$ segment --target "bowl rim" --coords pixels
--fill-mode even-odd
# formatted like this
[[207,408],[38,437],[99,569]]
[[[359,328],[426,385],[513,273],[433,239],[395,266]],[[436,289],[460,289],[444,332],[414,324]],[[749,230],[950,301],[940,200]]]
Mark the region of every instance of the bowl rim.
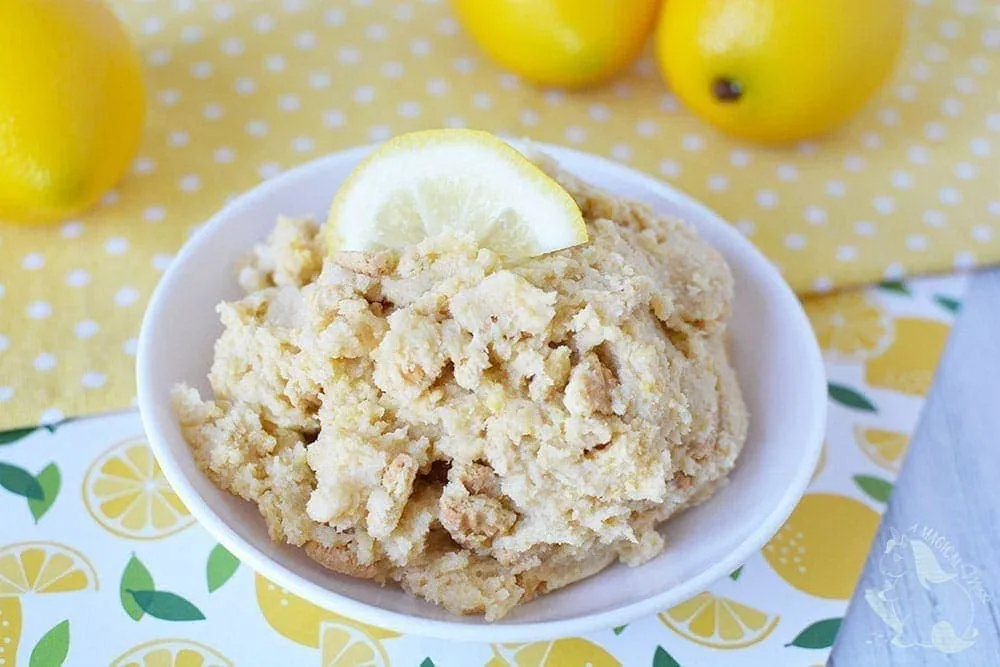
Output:
[[775,293],[773,298],[794,311],[791,315],[808,340],[807,367],[800,370],[818,378],[810,402],[817,410],[802,448],[810,447],[778,503],[763,522],[724,558],[678,585],[632,603],[602,612],[552,621],[477,624],[412,616],[361,602],[314,583],[275,562],[228,526],[191,484],[173,456],[154,409],[152,363],[155,352],[151,347],[149,330],[160,320],[159,312],[186,260],[219,228],[226,224],[237,210],[267,198],[304,175],[325,168],[327,162],[360,159],[381,142],[336,151],[304,163],[254,187],[228,202],[187,240],[155,288],[142,320],[137,353],[136,372],[138,405],[147,439],[167,480],[196,519],[222,545],[259,574],[307,601],[358,621],[404,633],[458,641],[503,642],[528,642],[580,635],[617,626],[660,611],[698,593],[737,568],[762,547],[779,530],[806,491],[821,452],[827,417],[826,373],[823,360],[809,321],[797,297],[772,263],[757,248],[710,208],[670,185],[637,170],[591,153],[533,140],[532,146],[573,158],[589,160],[627,180],[670,199],[689,216],[715,228],[759,269]]

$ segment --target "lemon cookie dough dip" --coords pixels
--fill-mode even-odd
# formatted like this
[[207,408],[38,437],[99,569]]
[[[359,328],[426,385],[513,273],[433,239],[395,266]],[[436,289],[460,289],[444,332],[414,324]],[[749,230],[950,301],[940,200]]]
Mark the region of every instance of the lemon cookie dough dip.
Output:
[[[499,619],[517,605],[598,572],[617,560],[635,566],[661,553],[665,542],[656,527],[677,512],[709,497],[731,470],[746,436],[747,415],[724,345],[733,292],[732,277],[723,259],[682,222],[655,216],[648,208],[592,188],[537,154],[536,167],[497,140],[465,131],[454,141],[474,143],[470,164],[488,163],[494,151],[510,164],[486,165],[488,186],[453,185],[462,202],[446,204],[454,221],[431,228],[426,201],[441,202],[441,178],[432,183],[436,199],[421,200],[419,187],[369,200],[368,208],[340,198],[360,196],[393,149],[369,159],[343,187],[325,228],[309,220],[283,219],[238,271],[245,298],[218,305],[223,327],[210,373],[211,399],[186,386],[176,387],[173,404],[198,463],[215,484],[258,505],[273,539],[301,547],[314,559],[334,571],[398,585],[451,611]],[[500,189],[521,188],[511,209],[482,216]],[[428,161],[433,176],[436,148],[417,142],[398,147]],[[394,247],[372,229],[390,220],[403,241]],[[423,238],[403,223],[422,216]],[[553,223],[536,234],[534,214]],[[353,231],[370,224],[361,241]]]

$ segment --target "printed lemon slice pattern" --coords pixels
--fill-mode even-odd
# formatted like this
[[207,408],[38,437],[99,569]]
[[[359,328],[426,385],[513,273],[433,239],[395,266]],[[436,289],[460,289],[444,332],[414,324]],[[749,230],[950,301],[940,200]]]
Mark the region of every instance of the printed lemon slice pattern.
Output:
[[861,450],[871,461],[888,470],[898,472],[904,454],[908,445],[909,437],[907,433],[880,429],[855,426],[854,431],[855,440]]
[[912,395],[925,396],[929,391],[940,356],[944,349],[949,331],[949,326],[941,322],[918,318],[900,318],[895,321],[896,334],[892,344],[881,354],[868,360],[865,371],[865,380],[870,386]]
[[620,667],[621,663],[601,646],[582,638],[566,638],[553,641],[524,644],[493,644],[494,658],[488,663],[489,667]]
[[779,617],[770,615],[725,597],[720,597],[706,591],[659,614],[660,620],[673,631],[691,641],[718,649],[736,649],[748,647],[761,641],[771,634],[779,621]]
[[112,662],[110,667],[233,667],[234,663],[216,650],[201,643],[185,639],[161,639],[143,643],[128,650]]
[[821,598],[846,600],[850,598],[867,556],[879,522],[879,514],[861,502],[845,496],[817,493],[805,495],[779,531],[765,546],[762,553],[767,562],[787,583],[804,592]]
[[358,627],[338,622],[324,622],[320,628],[320,644],[322,660],[321,667],[388,667],[389,661],[385,651],[381,644]]
[[869,299],[865,294],[857,292],[844,293],[806,299],[803,304],[812,325],[819,344],[829,359],[836,361],[856,361],[866,359],[881,353],[892,342],[892,323]]
[[171,535],[192,525],[194,519],[167,482],[147,443],[140,439],[132,439],[112,446],[95,460],[86,473],[83,486],[83,498],[88,511],[97,523],[115,535],[138,540],[155,540]]

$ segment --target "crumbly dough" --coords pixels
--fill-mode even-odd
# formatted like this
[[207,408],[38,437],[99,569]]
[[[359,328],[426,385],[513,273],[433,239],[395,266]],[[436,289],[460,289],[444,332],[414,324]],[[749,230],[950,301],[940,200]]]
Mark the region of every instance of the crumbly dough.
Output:
[[402,252],[326,255],[315,222],[281,218],[269,239],[256,248],[239,275],[247,296],[218,306],[223,328],[209,377],[215,398],[207,401],[187,385],[175,388],[174,406],[199,464],[217,485],[258,505],[273,539],[302,547],[318,562],[341,573],[399,585],[452,611],[498,619],[522,602],[596,573],[617,559],[634,566],[656,556],[665,545],[656,525],[709,495],[725,480],[745,439],[748,418],[724,345],[733,287],[731,274],[721,257],[682,222],[658,217],[641,204],[608,195],[575,179],[541,156],[532,156],[577,199],[587,222],[591,243],[505,267],[494,253],[454,236],[435,237]]

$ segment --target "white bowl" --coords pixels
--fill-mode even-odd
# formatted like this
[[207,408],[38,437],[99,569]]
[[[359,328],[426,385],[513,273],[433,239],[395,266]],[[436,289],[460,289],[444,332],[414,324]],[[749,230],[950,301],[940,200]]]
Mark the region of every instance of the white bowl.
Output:
[[751,417],[749,437],[727,485],[703,504],[664,524],[667,546],[661,555],[636,569],[617,564],[588,579],[525,604],[499,622],[487,623],[479,617],[456,617],[399,589],[329,572],[296,548],[271,542],[256,507],[215,487],[196,465],[170,407],[169,393],[176,382],[186,381],[206,392],[214,341],[222,331],[214,308],[219,301],[241,297],[233,265],[271,230],[279,214],[323,218],[339,184],[372,147],[362,147],[321,158],[278,176],[235,200],[200,229],[183,248],[157,287],[143,321],[137,360],[138,398],[147,436],[169,482],[202,525],[243,562],[286,589],[321,606],[368,623],[400,631],[457,640],[504,642],[539,640],[609,628],[664,609],[695,594],[744,563],[779,529],[805,490],[818,459],[826,420],[826,377],[817,344],[799,302],[773,266],[752,245],[710,210],[661,182],[595,156],[555,146],[540,145],[569,171],[609,191],[647,202],[658,211],[685,219],[726,258],[736,279],[736,295],[731,325],[732,357]]

